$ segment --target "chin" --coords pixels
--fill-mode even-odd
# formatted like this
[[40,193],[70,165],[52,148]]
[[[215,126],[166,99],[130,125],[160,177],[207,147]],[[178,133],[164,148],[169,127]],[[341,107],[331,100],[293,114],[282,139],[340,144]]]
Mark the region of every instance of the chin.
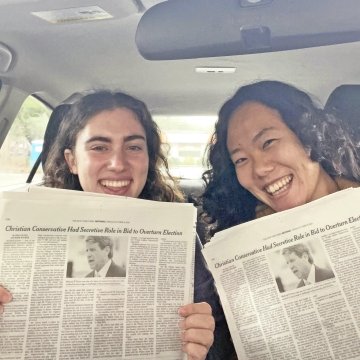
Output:
[[280,203],[274,205],[273,209],[277,212],[283,211],[297,207],[305,204],[305,202],[301,201],[293,201],[291,202],[285,202],[281,204],[278,204]]

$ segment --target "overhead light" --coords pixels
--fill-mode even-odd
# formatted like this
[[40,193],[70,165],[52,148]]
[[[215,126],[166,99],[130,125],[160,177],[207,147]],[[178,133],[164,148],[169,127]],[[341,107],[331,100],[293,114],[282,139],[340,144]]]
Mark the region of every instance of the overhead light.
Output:
[[86,21],[99,20],[110,19],[114,17],[98,6],[88,6],[86,7],[70,8],[48,11],[32,12],[32,14],[42,19],[54,24],[73,23],[81,22]]
[[273,1],[274,0],[240,0],[240,6],[243,7],[258,6],[267,4]]
[[226,74],[233,73],[237,70],[236,69],[235,67],[196,67],[195,71],[198,73],[217,73],[222,74],[222,73]]

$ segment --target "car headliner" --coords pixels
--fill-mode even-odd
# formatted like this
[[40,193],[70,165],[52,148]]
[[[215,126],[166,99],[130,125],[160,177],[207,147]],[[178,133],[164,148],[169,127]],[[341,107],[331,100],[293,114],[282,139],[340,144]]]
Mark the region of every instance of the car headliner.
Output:
[[[95,3],[84,0],[0,0],[0,43],[8,47],[13,55],[13,61],[8,71],[0,72],[0,76],[4,84],[1,100],[4,104],[5,95],[11,92],[19,98],[28,94],[33,93],[53,106],[75,91],[93,88],[116,88],[137,96],[145,101],[154,114],[215,114],[224,100],[230,96],[240,85],[261,79],[273,79],[285,81],[296,85],[314,94],[324,102],[335,87],[345,83],[360,83],[360,68],[358,64],[360,57],[360,42],[295,50],[210,58],[179,60],[149,61],[144,59],[136,48],[135,39],[136,28],[144,10],[160,2],[156,0],[99,0]],[[113,16],[112,19],[71,23],[52,24],[31,14],[35,12],[70,8],[97,5]],[[236,71],[232,74],[209,73],[201,74],[195,72],[195,67],[235,67]],[[10,111],[6,109],[5,103],[2,115],[9,115]],[[336,7],[328,10],[336,13]],[[345,2],[338,2],[340,7]]]

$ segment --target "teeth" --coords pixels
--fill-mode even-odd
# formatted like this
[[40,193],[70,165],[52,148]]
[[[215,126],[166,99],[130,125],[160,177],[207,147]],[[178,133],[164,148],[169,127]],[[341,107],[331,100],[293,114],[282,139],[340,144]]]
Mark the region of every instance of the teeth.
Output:
[[118,181],[112,180],[102,180],[100,184],[106,187],[119,188],[127,186],[130,182],[129,180]]
[[292,179],[292,176],[287,176],[283,178],[275,183],[272,184],[266,187],[265,189],[269,194],[273,194],[278,191],[285,187],[285,186],[289,184]]

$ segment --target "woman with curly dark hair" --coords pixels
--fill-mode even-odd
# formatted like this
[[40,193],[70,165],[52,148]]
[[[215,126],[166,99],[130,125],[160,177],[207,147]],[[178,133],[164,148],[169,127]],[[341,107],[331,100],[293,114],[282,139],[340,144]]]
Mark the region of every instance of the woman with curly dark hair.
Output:
[[324,112],[321,107],[314,102],[308,94],[290,85],[276,81],[261,81],[240,88],[231,99],[225,102],[220,111],[208,153],[209,170],[204,173],[206,188],[202,198],[202,204],[206,221],[212,225],[211,234],[224,229],[271,213],[288,209],[311,201],[344,188],[359,185],[360,177],[360,153],[340,120]]
[[[161,149],[160,131],[143,102],[127,94],[102,90],[83,95],[59,114],[60,127],[56,139],[45,158],[44,185],[51,187],[123,196],[169,202],[182,201],[183,197],[170,176],[166,159]],[[200,249],[200,242],[196,243],[196,265],[194,291],[195,302],[179,307],[179,314],[184,320],[180,322],[182,346],[183,352],[187,353],[189,359],[205,359],[214,340],[214,319],[212,312],[216,299],[207,295],[213,285],[213,280],[204,263]],[[0,314],[5,306],[11,299],[11,294],[0,286]],[[211,305],[202,301],[209,298]],[[210,353],[209,359],[215,359]]]
[[[167,161],[161,149],[160,131],[151,116],[146,106],[142,101],[121,92],[113,92],[106,90],[101,90],[85,95],[73,104],[67,115],[61,123],[56,141],[50,150],[47,158],[44,171],[46,175],[44,179],[44,185],[51,187],[76,190],[81,190],[123,195],[161,201],[177,201],[182,200],[182,193],[174,186],[169,186],[169,180],[173,180],[169,173]],[[115,183],[112,175],[109,179],[96,178],[89,176],[81,181],[75,168],[70,165],[76,158],[76,143],[78,139],[78,135],[87,125],[89,121],[104,114],[114,114],[115,111],[122,112],[121,116],[127,117],[126,121],[132,118],[138,123],[140,132],[145,132],[140,136],[126,140],[129,147],[126,154],[132,154],[134,159],[139,159],[141,164],[147,163],[146,168],[135,170],[140,172],[141,178],[139,184],[135,175],[132,179],[129,173],[127,174],[126,183]],[[99,158],[101,153],[105,154],[105,148],[100,147],[96,150],[85,149],[88,154],[98,154],[89,158],[90,162]],[[142,143],[146,148],[145,158],[140,158],[138,154],[142,153],[137,143]],[[101,127],[105,130],[107,120],[105,115]],[[88,186],[85,190],[81,184]],[[98,139],[97,143],[101,143],[101,139]],[[94,182],[89,185],[89,181]],[[96,146],[96,138],[94,142]]]

